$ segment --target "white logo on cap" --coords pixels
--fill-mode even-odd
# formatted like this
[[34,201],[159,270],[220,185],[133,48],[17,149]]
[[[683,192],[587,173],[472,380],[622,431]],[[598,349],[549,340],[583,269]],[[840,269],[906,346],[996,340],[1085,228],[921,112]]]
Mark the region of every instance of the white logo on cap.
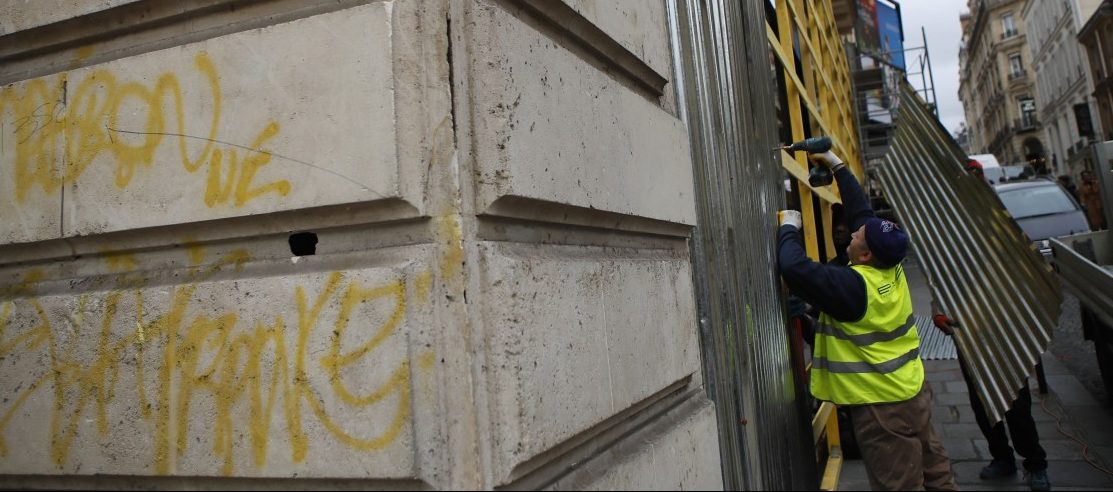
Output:
[[881,224],[881,230],[886,233],[891,232],[894,228],[895,226],[896,225],[889,221],[883,221]]

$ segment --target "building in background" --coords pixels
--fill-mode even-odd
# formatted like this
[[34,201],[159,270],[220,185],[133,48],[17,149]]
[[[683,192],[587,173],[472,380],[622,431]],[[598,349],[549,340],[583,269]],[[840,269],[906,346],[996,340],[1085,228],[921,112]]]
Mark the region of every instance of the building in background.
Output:
[[1098,117],[1096,122],[1105,134],[1098,139],[1104,140],[1113,139],[1113,75],[1111,71],[1113,67],[1113,2],[1106,0],[1088,17],[1083,17],[1084,23],[1078,34],[1078,40],[1083,46],[1086,53],[1086,59],[1094,88],[1093,93],[1096,102]]
[[1088,166],[1089,152],[1082,152],[1100,131],[1093,120],[1093,85],[1083,59],[1083,50],[1076,37],[1085,19],[1089,18],[1098,7],[1100,0],[1070,0],[1064,1],[1026,0],[1022,9],[1029,50],[1022,54],[1029,56],[1036,80],[1036,103],[1052,172],[1057,175],[1066,174],[1078,179],[1078,174]]
[[963,121],[956,130],[954,138],[959,147],[968,155],[973,155],[970,151],[970,142],[969,137],[970,133],[969,128]]
[[971,0],[968,4],[970,12],[959,19],[963,26],[963,42],[960,51],[960,81],[959,94],[970,131],[971,151],[975,153],[992,153],[1005,165],[1028,164],[1038,169],[1047,167],[1047,155],[1040,130],[1040,122],[1037,114],[1034,78],[1030,69],[1030,53],[1026,46],[1025,24],[1022,15],[1024,0]]

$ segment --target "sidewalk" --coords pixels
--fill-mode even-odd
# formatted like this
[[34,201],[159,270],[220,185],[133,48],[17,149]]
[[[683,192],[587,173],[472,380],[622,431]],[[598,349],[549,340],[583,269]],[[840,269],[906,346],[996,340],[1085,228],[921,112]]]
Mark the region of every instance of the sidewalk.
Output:
[[[1041,396],[1035,377],[1030,378],[1033,401],[1032,413],[1040,435],[1041,444],[1048,454],[1049,472],[1053,490],[1113,490],[1113,478],[1088,463],[1083,453],[1083,442],[1089,446],[1086,453],[1093,462],[1113,472],[1113,414],[1094,398],[1076,378],[1052,355],[1044,354],[1043,361],[1050,392]],[[925,360],[925,368],[934,392],[932,420],[952,461],[956,479],[961,490],[1029,490],[1021,472],[1014,479],[983,481],[978,478],[979,470],[991,460],[987,444],[974,419],[957,360]],[[864,464],[859,460],[846,460],[839,483],[839,490],[870,490]]]

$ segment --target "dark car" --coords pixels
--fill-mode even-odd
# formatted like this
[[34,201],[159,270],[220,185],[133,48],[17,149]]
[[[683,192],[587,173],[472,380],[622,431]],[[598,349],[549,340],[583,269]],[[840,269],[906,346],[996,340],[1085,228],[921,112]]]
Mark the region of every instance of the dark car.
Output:
[[994,189],[1009,212],[1029,238],[1033,240],[1041,254],[1047,256],[1051,254],[1048,238],[1063,236],[1090,231],[1084,212],[1076,201],[1057,183],[1042,179],[1023,181],[1015,181],[996,185]]

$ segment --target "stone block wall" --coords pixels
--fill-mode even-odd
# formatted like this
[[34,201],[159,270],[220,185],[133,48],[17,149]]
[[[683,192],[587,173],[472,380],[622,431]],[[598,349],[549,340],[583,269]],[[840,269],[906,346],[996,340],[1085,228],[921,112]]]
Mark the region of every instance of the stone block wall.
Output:
[[702,390],[688,236],[696,220],[687,132],[677,115],[665,5],[657,2],[588,1],[196,1],[30,2],[2,0],[0,27],[0,402],[0,483],[7,486],[197,488],[721,488],[715,413]]

